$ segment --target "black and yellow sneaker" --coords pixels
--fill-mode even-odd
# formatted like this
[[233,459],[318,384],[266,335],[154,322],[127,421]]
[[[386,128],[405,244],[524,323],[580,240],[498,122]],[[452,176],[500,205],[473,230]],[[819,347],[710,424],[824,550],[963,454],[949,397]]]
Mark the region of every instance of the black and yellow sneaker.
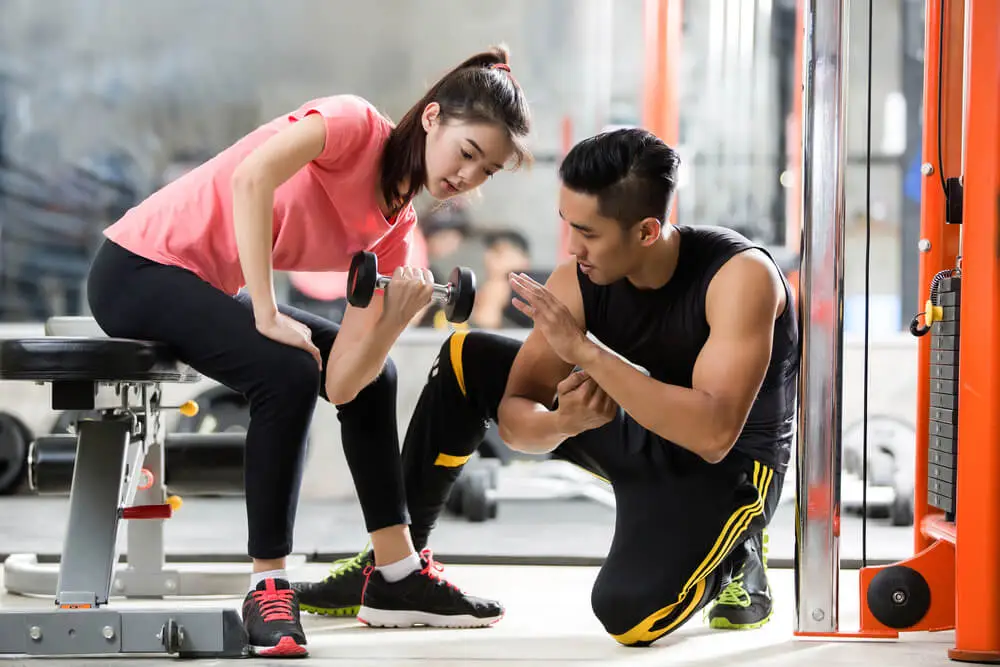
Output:
[[717,597],[708,614],[710,627],[718,629],[755,629],[764,625],[770,620],[773,610],[771,594],[767,578],[767,535],[765,531],[746,541],[742,547],[744,551],[740,562],[735,563],[731,580]]
[[402,580],[390,584],[372,564],[365,568],[367,579],[358,620],[373,627],[394,627],[399,628],[419,626],[458,628],[473,628],[491,626],[504,616],[504,607],[498,602],[470,596],[438,575],[443,566],[435,562],[429,548],[420,553],[423,568],[412,573]]
[[330,574],[320,582],[295,582],[290,585],[297,593],[301,610],[311,613],[328,616],[356,616],[359,611],[366,579],[364,571],[367,566],[374,564],[374,555],[370,549],[366,548],[353,557],[337,560],[332,564]]
[[305,635],[300,622],[299,608],[295,593],[291,588],[288,582],[282,579],[267,579],[262,581],[245,597],[242,608],[243,625],[246,631],[251,653],[258,656],[279,658],[306,657],[308,654]]

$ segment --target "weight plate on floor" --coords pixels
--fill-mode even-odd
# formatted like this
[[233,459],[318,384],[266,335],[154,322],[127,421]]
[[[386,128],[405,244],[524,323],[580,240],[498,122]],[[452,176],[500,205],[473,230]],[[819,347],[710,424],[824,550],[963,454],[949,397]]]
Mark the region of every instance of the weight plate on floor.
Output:
[[26,472],[27,464],[28,442],[23,431],[14,418],[7,415],[0,415],[0,495],[12,493],[17,489]]
[[469,471],[467,485],[462,492],[462,513],[472,522],[482,522],[488,520],[491,512],[490,502],[493,498],[490,487],[489,473],[484,470]]

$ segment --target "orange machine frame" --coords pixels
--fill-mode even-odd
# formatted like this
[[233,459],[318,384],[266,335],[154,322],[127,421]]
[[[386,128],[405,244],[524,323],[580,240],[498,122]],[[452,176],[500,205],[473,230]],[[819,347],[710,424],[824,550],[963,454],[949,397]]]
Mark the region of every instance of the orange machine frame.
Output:
[[[898,636],[898,631],[880,624],[867,606],[868,590],[877,573],[902,564],[922,574],[931,591],[931,605],[924,618],[904,632],[955,630],[955,645],[948,653],[951,659],[969,662],[1000,662],[1000,410],[1000,155],[1000,4],[996,0],[927,0],[926,10],[923,151],[924,175],[921,206],[921,236],[925,243],[920,262],[921,304],[927,299],[932,278],[941,270],[961,269],[962,285],[958,404],[958,450],[955,522],[927,505],[930,336],[919,340],[914,556],[893,565],[862,568],[860,579],[861,620],[859,632],[835,632],[831,636],[881,638]],[[961,176],[964,189],[962,226],[945,223],[945,198],[938,169],[943,163],[945,177]],[[937,102],[938,85],[942,91],[940,117]],[[938,155],[939,126],[943,156]],[[942,29],[944,49],[938,49]],[[815,636],[819,633],[796,633],[802,636]]]
[[[683,26],[683,0],[645,0],[643,16],[645,56],[642,123],[644,127],[671,146],[676,147],[679,142],[679,84]],[[671,223],[677,224],[677,194],[669,215]]]

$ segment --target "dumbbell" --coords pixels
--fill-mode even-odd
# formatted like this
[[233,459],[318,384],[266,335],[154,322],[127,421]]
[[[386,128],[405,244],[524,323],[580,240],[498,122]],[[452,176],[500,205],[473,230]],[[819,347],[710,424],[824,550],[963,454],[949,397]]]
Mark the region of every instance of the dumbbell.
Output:
[[[476,280],[474,272],[469,267],[455,267],[451,272],[448,283],[443,285],[434,283],[432,300],[443,305],[448,321],[456,323],[465,322],[470,316],[474,305],[476,290]],[[390,281],[390,277],[379,275],[376,254],[362,250],[353,257],[347,279],[347,300],[353,306],[363,308],[368,306],[376,290],[384,291]]]

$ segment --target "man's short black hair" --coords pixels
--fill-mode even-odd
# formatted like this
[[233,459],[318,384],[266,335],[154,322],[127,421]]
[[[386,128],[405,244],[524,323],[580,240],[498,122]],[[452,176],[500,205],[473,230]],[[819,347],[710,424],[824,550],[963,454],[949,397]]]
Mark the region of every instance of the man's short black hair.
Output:
[[615,219],[626,229],[646,218],[652,217],[665,222],[676,187],[680,159],[677,152],[653,134],[640,128],[628,128],[605,132],[583,140],[574,146],[565,157],[559,169],[560,178],[565,186],[574,191],[597,196],[600,214],[604,217]]

